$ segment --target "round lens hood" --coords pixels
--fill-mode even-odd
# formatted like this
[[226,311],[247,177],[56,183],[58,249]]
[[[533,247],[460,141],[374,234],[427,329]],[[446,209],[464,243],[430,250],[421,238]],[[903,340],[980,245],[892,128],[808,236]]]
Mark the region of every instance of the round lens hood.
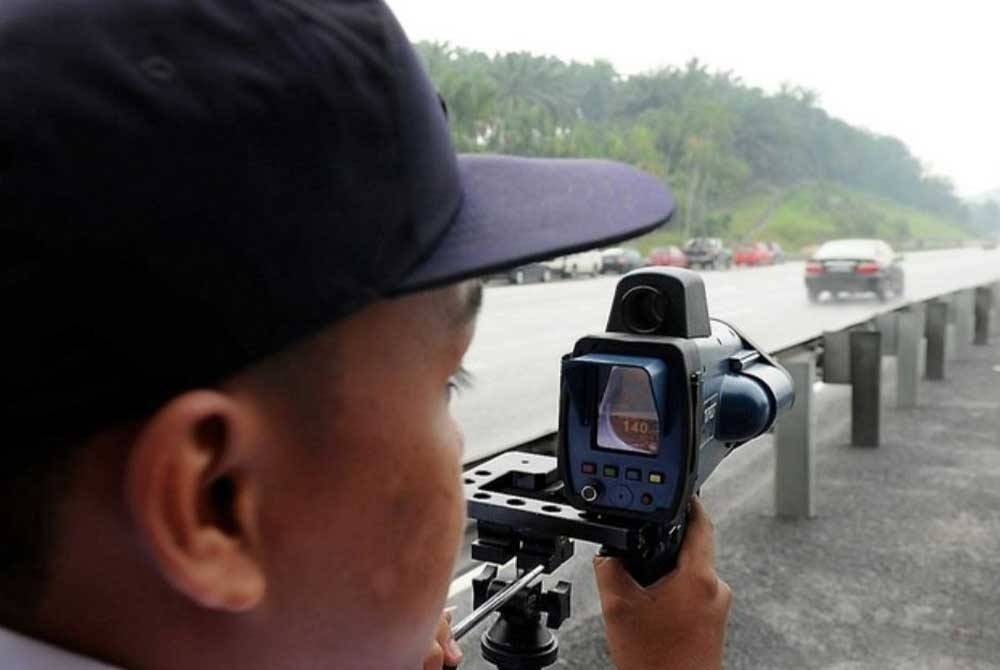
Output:
[[665,321],[668,312],[667,305],[667,299],[657,288],[646,285],[640,285],[629,289],[621,299],[621,313],[625,326],[633,333],[646,335],[654,333],[661,329]]

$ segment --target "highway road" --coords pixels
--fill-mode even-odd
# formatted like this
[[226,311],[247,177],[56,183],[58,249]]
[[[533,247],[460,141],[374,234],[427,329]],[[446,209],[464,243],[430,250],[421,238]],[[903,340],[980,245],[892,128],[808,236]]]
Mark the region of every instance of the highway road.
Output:
[[[466,436],[466,462],[473,461],[556,430],[560,357],[570,350],[578,337],[603,331],[617,276],[517,286],[488,285],[475,339],[464,364],[474,377],[474,388],[463,390],[453,408]],[[1000,252],[973,248],[907,253],[904,262],[907,288],[904,299],[881,304],[873,298],[810,305],[805,292],[803,262],[791,262],[777,266],[703,273],[711,315],[732,322],[765,349],[773,351],[868,318],[911,300],[916,300],[1000,279]]]

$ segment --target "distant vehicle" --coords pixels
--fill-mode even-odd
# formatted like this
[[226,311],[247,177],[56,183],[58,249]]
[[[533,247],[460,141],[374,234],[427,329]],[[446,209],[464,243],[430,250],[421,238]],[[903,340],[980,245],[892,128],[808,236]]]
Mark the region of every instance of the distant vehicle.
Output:
[[650,254],[648,260],[649,265],[660,266],[669,266],[686,268],[689,264],[686,254],[677,246],[668,246],[653,249]]
[[805,281],[809,299],[814,302],[819,300],[822,293],[829,292],[834,300],[842,293],[874,293],[880,301],[886,301],[891,294],[899,298],[904,292],[904,272],[901,264],[902,258],[884,241],[876,239],[841,239],[824,243],[806,264]]
[[493,275],[493,278],[501,279],[505,280],[509,283],[519,285],[532,282],[546,282],[551,281],[554,275],[552,270],[541,263],[535,263],[515,268],[503,273]]
[[636,249],[625,247],[614,247],[606,249],[602,252],[602,271],[606,273],[614,273],[623,274],[643,266],[645,264],[642,256]]
[[774,255],[770,248],[762,242],[742,245],[734,251],[733,262],[739,266],[761,266],[773,264]]
[[718,238],[693,238],[686,243],[684,250],[691,268],[720,269],[728,269],[732,264],[732,251],[726,247],[722,240]]
[[583,274],[595,276],[602,272],[602,253],[598,250],[591,250],[556,258],[542,263],[549,270],[563,277],[573,277]]
[[982,241],[982,250],[993,250],[997,249],[1000,245],[1000,241],[996,238],[988,238]]
[[778,264],[782,263],[786,260],[784,252],[781,246],[776,242],[767,242],[764,244],[768,247],[772,254],[771,264]]

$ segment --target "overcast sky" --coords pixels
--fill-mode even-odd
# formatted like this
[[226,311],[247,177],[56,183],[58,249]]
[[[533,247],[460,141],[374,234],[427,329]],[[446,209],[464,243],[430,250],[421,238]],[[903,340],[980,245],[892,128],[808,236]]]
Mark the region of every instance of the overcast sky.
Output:
[[523,50],[589,62],[599,57],[610,61],[626,75],[665,65],[681,65],[695,56],[714,69],[734,71],[749,84],[773,91],[784,81],[814,89],[826,111],[856,125],[901,138],[931,171],[952,178],[960,195],[973,195],[1000,186],[1000,2],[993,0],[910,1],[860,0],[613,0],[605,3],[586,0],[388,0],[412,40],[440,40],[487,52]]

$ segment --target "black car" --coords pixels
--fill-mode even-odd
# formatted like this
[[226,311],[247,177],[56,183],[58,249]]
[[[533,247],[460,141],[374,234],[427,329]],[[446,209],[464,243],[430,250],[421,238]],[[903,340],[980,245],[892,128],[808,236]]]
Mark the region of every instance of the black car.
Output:
[[491,278],[501,279],[506,281],[511,284],[519,285],[531,282],[550,282],[554,275],[552,271],[547,267],[539,262],[531,264],[517,267],[506,272],[495,275]]
[[639,251],[626,247],[614,247],[606,249],[602,252],[602,272],[607,273],[612,273],[623,274],[643,266],[645,263],[643,258]]
[[722,240],[718,238],[693,238],[688,241],[683,250],[688,259],[690,268],[717,269],[729,269],[732,264],[732,251],[726,247]]
[[843,294],[873,293],[883,302],[891,296],[901,297],[904,291],[904,273],[901,265],[902,257],[897,255],[885,241],[874,239],[844,239],[827,242],[820,247],[806,265],[805,281],[809,299],[814,302],[818,301],[823,293],[828,292],[833,300]]

